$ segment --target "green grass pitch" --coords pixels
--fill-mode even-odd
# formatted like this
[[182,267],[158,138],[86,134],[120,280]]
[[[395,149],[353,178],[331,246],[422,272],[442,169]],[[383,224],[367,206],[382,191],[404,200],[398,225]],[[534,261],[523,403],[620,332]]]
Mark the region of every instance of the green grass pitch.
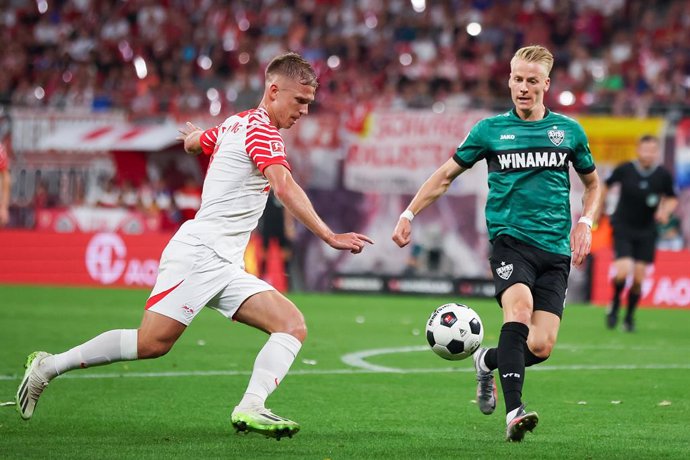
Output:
[[[203,311],[168,355],[157,360],[130,362],[72,372],[50,383],[31,422],[22,421],[12,406],[0,407],[0,459],[54,458],[165,458],[426,459],[521,458],[627,459],[688,458],[690,454],[690,357],[689,311],[647,309],[638,312],[638,332],[631,334],[604,329],[603,309],[582,305],[567,306],[557,347],[549,361],[528,370],[523,400],[540,414],[540,425],[519,444],[506,443],[503,401],[492,416],[483,416],[474,403],[475,383],[471,360],[455,362],[441,360],[426,347],[424,323],[435,307],[448,301],[468,302],[481,315],[486,329],[484,344],[496,345],[500,324],[500,310],[493,301],[454,298],[295,294],[290,296],[306,316],[310,335],[287,378],[267,403],[276,413],[300,421],[303,430],[294,438],[277,441],[253,434],[235,435],[229,422],[230,412],[243,393],[255,355],[265,341],[265,335],[243,325],[229,322],[213,311]],[[61,352],[111,328],[137,328],[148,291],[134,290],[0,286],[0,402],[13,401],[26,355],[35,350]]]

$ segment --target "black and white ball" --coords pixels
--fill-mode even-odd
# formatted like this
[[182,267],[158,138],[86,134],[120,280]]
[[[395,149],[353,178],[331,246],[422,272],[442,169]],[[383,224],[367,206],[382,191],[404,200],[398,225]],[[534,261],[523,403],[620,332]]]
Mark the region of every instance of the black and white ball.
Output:
[[484,330],[480,317],[473,309],[465,305],[452,303],[439,306],[431,315],[426,326],[426,335],[428,343],[436,354],[447,360],[462,360],[473,354],[480,346],[483,340]]

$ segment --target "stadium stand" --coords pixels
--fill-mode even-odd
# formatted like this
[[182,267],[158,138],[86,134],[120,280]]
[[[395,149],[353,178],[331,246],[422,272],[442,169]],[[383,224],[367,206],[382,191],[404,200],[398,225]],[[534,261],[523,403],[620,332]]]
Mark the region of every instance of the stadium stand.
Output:
[[681,1],[638,0],[584,1],[531,1],[513,2],[489,0],[429,2],[424,12],[417,12],[404,0],[377,2],[344,0],[233,2],[231,7],[222,1],[138,0],[123,2],[70,1],[64,0],[29,2],[4,0],[0,22],[4,45],[0,51],[0,104],[36,107],[87,108],[95,112],[119,107],[141,117],[173,113],[183,117],[201,109],[224,114],[254,106],[261,83],[260,70],[274,53],[288,49],[300,52],[318,67],[320,74],[319,110],[345,111],[364,101],[382,106],[427,108],[440,100],[460,107],[493,108],[506,106],[505,78],[507,57],[522,44],[541,43],[555,51],[557,91],[551,91],[550,106],[565,110],[641,116],[688,109],[690,105],[690,3]]

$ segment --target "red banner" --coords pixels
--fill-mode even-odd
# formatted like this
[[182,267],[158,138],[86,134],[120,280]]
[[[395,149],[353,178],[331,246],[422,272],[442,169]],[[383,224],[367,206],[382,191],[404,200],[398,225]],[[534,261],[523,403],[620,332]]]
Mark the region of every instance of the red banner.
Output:
[[[118,233],[65,233],[22,231],[0,231],[0,283],[42,284],[86,286],[152,287],[156,281],[160,256],[172,235],[167,233],[148,233],[140,235],[129,235]],[[270,258],[264,278],[276,288],[284,292],[287,288],[282,257],[276,241],[270,245],[266,256]],[[252,236],[245,257],[246,270],[258,276],[257,252],[262,251],[260,242]]]
[[[649,267],[646,278],[643,283],[640,305],[654,307],[690,308],[690,251],[657,251],[654,265]],[[606,305],[610,303],[613,294],[611,281],[615,273],[612,250],[600,250],[593,255],[592,285],[591,300],[594,304]]]
[[171,235],[163,233],[153,233],[134,236],[114,233],[68,233],[64,234],[23,231],[1,231],[0,236],[0,283],[15,283],[106,286],[150,287],[155,283],[160,256]]

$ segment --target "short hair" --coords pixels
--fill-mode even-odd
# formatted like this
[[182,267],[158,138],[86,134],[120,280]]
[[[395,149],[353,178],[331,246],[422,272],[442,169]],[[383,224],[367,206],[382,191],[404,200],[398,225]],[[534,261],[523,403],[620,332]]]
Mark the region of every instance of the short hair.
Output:
[[660,143],[660,141],[659,137],[651,134],[644,134],[646,135],[642,135],[639,139],[638,144],[641,144],[647,142],[653,142]]
[[528,62],[534,62],[543,65],[546,71],[546,75],[548,76],[553,66],[554,58],[551,52],[546,48],[540,45],[531,45],[518,49],[515,53],[510,63],[512,68],[515,61],[519,59]]
[[269,80],[272,76],[281,75],[290,78],[304,85],[308,85],[316,88],[318,85],[317,76],[311,64],[298,54],[293,52],[288,52],[273,58],[266,68],[265,73],[266,80]]

